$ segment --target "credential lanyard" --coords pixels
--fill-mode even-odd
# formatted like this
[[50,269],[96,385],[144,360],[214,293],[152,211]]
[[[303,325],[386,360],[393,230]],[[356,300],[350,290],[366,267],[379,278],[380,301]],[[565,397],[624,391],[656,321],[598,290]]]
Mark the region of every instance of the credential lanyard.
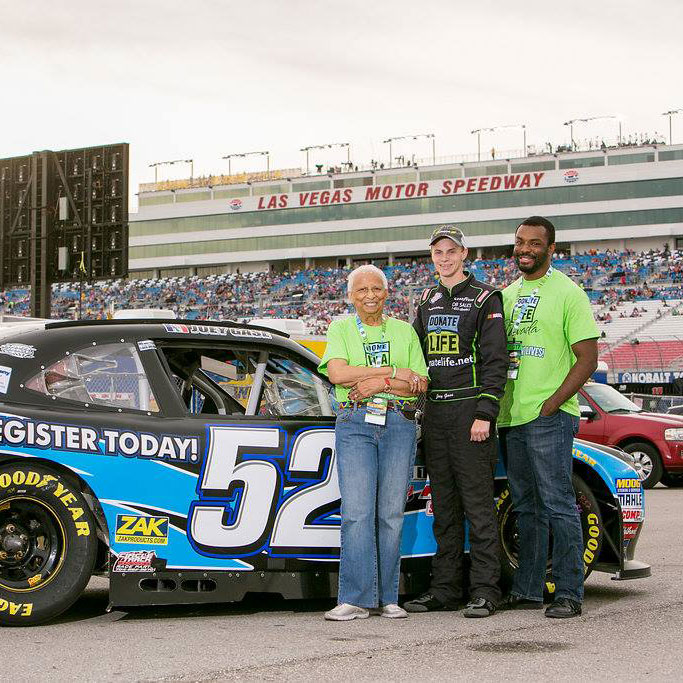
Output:
[[[356,325],[363,344],[368,342],[368,336],[366,331],[358,314],[356,314]],[[373,359],[372,367],[382,367],[382,351],[370,354]],[[387,324],[387,320],[386,316],[383,316],[382,320],[380,344],[384,342]]]
[[[513,339],[520,326],[526,312],[531,303],[531,301],[538,293],[540,288],[552,274],[553,270],[551,265],[537,286],[533,289],[531,293],[524,298],[518,314],[513,324],[510,335]],[[513,309],[516,308],[520,300],[521,292],[525,281],[522,275],[519,285],[516,302]]]

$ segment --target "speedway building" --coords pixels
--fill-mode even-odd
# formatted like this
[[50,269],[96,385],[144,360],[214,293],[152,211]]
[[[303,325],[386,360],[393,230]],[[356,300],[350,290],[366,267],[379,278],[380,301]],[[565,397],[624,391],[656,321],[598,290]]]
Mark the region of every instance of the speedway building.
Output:
[[140,186],[138,213],[130,216],[129,263],[132,278],[275,270],[294,271],[303,268],[334,268],[370,258],[378,265],[390,265],[426,255],[427,237],[438,223],[455,222],[465,231],[471,251],[485,258],[509,254],[515,228],[523,218],[536,213],[549,217],[556,226],[558,250],[573,254],[592,249],[643,250],[662,248],[683,248],[683,145],[646,145],[441,165],[419,166],[307,175],[298,170],[273,171],[264,180],[254,176],[224,176],[145,184]]

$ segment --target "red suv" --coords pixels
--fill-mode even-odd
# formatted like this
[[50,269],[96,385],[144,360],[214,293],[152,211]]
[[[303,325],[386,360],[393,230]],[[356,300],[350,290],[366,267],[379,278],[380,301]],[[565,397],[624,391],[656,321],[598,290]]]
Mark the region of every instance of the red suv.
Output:
[[652,488],[660,481],[669,486],[683,486],[683,415],[650,413],[644,411],[613,388],[605,384],[587,383],[579,392],[581,415],[579,438],[601,444],[619,447],[633,456],[644,488]]

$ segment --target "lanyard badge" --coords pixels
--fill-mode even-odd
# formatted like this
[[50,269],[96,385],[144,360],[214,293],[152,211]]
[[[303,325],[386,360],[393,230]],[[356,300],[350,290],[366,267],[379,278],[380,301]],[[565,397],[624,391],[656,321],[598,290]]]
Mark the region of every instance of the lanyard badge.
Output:
[[513,339],[513,340],[508,341],[507,346],[509,361],[507,372],[507,378],[511,380],[517,379],[521,360],[522,343]]
[[[382,367],[383,347],[385,337],[387,322],[386,317],[383,317],[381,329],[381,335],[379,347],[376,351],[368,350],[365,347],[368,341],[368,337],[359,316],[356,313],[356,323],[358,331],[364,346],[365,352],[371,367]],[[388,405],[387,399],[379,396],[372,396],[365,405],[366,409],[365,422],[372,424],[383,426],[386,424]]]
[[[368,335],[357,313],[356,315],[356,325],[364,347],[367,363],[371,367],[382,367],[383,363],[384,343],[387,324],[387,320],[384,316],[382,320],[380,342],[377,344],[368,345]],[[376,347],[373,351],[372,347]]]
[[387,413],[388,409],[388,402],[386,398],[376,396],[372,396],[366,404],[365,422],[382,426],[386,424]]

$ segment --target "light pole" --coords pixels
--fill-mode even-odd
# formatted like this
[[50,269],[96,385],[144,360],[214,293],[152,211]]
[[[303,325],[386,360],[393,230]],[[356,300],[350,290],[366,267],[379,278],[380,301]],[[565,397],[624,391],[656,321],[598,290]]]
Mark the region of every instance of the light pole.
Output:
[[266,156],[267,175],[269,178],[269,151],[252,151],[254,152],[240,153],[234,153],[223,156],[222,159],[228,159],[228,175],[231,175],[231,158],[244,158],[248,156]]
[[678,109],[674,110],[671,110],[663,113],[662,115],[665,115],[669,117],[669,144],[672,145],[672,116],[674,115],[683,113],[683,109]]
[[390,137],[382,141],[385,144],[389,144],[389,167],[392,167],[393,157],[392,153],[393,147],[392,143],[395,141],[412,139],[416,140],[420,138],[431,139],[432,145],[432,162],[435,166],[435,134],[430,133],[428,134],[420,134]]
[[154,168],[155,178],[155,183],[159,182],[158,181],[158,167],[163,166],[170,165],[174,165],[180,163],[186,163],[190,164],[190,179],[194,178],[193,177],[193,159],[182,159],[180,160],[176,160],[156,162],[148,165],[149,168]]
[[564,122],[563,125],[570,127],[570,137],[572,150],[574,150],[575,145],[573,135],[573,127],[575,123],[583,123],[598,120],[616,120],[618,123],[618,144],[621,145],[622,135],[622,122],[621,117],[614,115],[608,115],[604,116],[597,116],[582,118],[577,118]]
[[309,154],[311,150],[316,150],[329,149],[337,147],[342,148],[346,148],[347,152],[347,164],[351,165],[350,164],[350,143],[345,142],[343,143],[332,143],[317,145],[311,145],[300,149],[300,151],[305,152],[306,156],[306,174],[310,173],[309,172]]
[[471,134],[477,134],[477,160],[481,162],[481,148],[480,144],[481,140],[481,132],[491,132],[495,130],[495,129],[491,127],[487,127],[483,128],[476,129],[471,131]]
[[478,161],[481,161],[481,149],[480,144],[482,132],[494,132],[505,129],[516,129],[521,128],[523,133],[523,155],[526,156],[527,141],[526,134],[526,124],[510,124],[508,125],[502,125],[498,126],[481,128],[471,131],[472,134],[477,134],[477,137]]

